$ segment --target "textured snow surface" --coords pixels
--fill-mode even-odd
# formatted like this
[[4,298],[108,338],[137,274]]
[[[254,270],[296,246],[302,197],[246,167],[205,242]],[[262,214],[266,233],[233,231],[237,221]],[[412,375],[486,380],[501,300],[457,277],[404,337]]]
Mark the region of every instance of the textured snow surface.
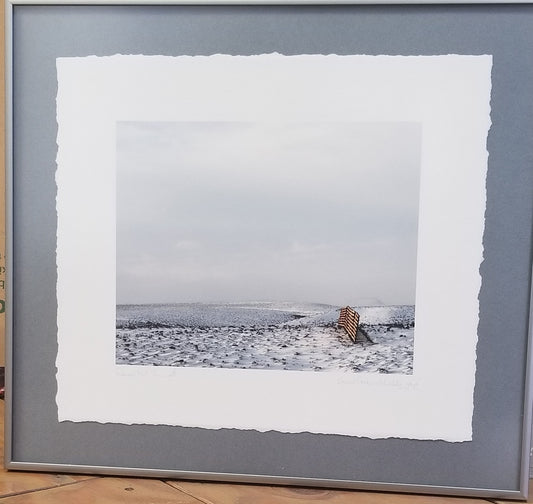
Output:
[[263,303],[146,305],[126,305],[117,307],[116,364],[259,369],[396,373],[411,374],[413,366],[414,321],[414,306],[353,307],[360,313],[360,329],[368,338],[361,338],[361,342],[353,343],[343,330],[337,326],[340,307],[318,304],[261,302]]

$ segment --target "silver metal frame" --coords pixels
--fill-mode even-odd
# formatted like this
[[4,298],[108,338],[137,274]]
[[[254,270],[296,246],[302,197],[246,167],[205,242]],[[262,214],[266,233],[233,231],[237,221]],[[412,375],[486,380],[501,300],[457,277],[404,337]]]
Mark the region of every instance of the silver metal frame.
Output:
[[5,409],[4,428],[5,432],[4,439],[4,463],[7,469],[12,458],[12,402],[13,372],[11,364],[13,360],[13,311],[12,307],[13,291],[13,245],[12,241],[13,203],[13,75],[13,13],[12,4],[6,1],[4,6],[5,34],[4,56],[5,62],[5,188],[5,247],[6,269],[6,295],[5,318],[5,360],[6,364],[5,375]]
[[276,476],[204,472],[81,465],[68,465],[15,461],[13,457],[12,432],[13,391],[13,309],[12,305],[13,295],[13,155],[13,10],[15,6],[34,5],[48,6],[65,5],[103,6],[122,5],[140,5],[144,6],[167,5],[329,5],[378,4],[383,5],[432,4],[532,4],[532,0],[356,0],[127,0],[5,0],[6,132],[6,191],[6,331],[5,462],[6,468],[12,470],[33,471],[68,472],[86,474],[119,475],[233,482],[296,485],[311,487],[323,487],[380,491],[409,492],[413,493],[515,499],[526,499],[528,492],[530,457],[530,443],[532,432],[533,371],[531,341],[533,331],[533,278],[530,282],[531,287],[529,322],[529,331],[526,384],[525,389],[520,481],[519,490],[513,491],[489,488],[472,488],[372,482],[364,481],[348,482],[344,480],[283,477]]

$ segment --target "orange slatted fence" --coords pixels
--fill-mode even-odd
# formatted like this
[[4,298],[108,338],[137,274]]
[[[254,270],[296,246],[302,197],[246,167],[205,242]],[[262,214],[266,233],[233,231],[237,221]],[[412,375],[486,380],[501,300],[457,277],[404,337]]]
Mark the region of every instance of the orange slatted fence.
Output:
[[358,313],[350,307],[346,306],[347,307],[341,308],[338,325],[344,329],[355,344],[359,323],[359,319],[360,317]]

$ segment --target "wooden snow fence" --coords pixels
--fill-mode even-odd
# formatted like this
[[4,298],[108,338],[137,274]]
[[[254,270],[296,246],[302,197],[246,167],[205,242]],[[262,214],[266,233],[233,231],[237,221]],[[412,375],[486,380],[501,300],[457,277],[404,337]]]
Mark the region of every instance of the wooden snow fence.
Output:
[[356,341],[357,334],[359,323],[359,314],[349,306],[345,306],[347,307],[341,308],[338,325],[344,329],[355,344]]

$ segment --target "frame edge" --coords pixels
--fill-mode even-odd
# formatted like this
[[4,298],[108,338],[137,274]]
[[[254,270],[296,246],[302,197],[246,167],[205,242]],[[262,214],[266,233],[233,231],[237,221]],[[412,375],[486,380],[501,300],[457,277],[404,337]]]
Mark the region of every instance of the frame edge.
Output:
[[13,363],[12,298],[12,259],[13,241],[12,227],[13,161],[13,38],[13,3],[9,0],[4,0],[4,7],[5,18],[4,22],[5,83],[5,174],[5,232],[6,240],[5,244],[6,270],[6,296],[5,319],[5,349],[6,355],[5,380],[4,457],[6,468],[12,463],[12,403]]

